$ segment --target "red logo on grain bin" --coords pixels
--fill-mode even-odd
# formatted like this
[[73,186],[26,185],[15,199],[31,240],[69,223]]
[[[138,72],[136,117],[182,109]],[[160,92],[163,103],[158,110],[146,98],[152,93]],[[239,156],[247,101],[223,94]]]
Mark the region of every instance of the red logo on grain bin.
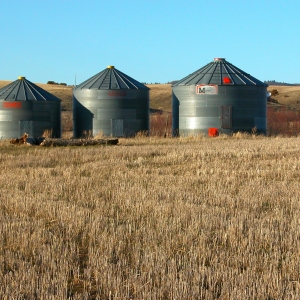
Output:
[[218,94],[218,87],[217,85],[209,84],[200,84],[196,86],[196,94]]
[[109,91],[108,94],[110,96],[126,96],[126,91]]
[[3,108],[20,108],[22,107],[22,103],[20,102],[15,101],[13,102],[3,102]]

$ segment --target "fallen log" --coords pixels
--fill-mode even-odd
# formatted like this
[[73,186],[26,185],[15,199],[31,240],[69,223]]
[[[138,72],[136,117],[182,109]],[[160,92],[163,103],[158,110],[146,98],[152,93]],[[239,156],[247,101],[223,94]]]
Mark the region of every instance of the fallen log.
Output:
[[119,139],[59,139],[49,138],[45,138],[45,140],[40,143],[40,146],[55,146],[53,147],[62,146],[82,146],[101,145],[117,145],[119,141],[117,140]]

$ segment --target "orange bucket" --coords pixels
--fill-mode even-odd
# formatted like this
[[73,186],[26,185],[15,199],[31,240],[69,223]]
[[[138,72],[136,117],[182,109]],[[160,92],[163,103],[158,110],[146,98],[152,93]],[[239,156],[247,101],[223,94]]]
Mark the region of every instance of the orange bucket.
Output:
[[208,128],[208,136],[211,137],[215,137],[219,135],[219,133],[218,128]]

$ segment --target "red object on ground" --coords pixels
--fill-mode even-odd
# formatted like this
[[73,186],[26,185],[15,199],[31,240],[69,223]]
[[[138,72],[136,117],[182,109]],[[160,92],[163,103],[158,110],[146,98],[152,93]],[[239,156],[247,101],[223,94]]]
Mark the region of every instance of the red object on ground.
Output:
[[219,135],[218,128],[208,128],[208,136],[211,137],[215,137]]

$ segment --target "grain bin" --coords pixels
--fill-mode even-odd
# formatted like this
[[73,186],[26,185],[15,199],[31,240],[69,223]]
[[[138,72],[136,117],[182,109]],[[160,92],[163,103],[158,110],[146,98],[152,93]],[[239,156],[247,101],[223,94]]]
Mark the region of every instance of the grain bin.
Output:
[[112,66],[108,66],[107,68],[77,86],[73,90],[73,123],[74,137],[80,137],[89,134],[94,136],[98,134],[103,134],[107,136],[122,137],[133,136],[139,132],[149,132],[149,88],[125,74],[121,72]]
[[28,80],[24,77],[19,77],[19,79],[0,89],[0,139],[18,138],[26,132],[31,137],[41,137],[46,130],[52,131],[52,136],[57,138],[61,137],[61,100]]
[[215,129],[220,133],[231,134],[239,131],[244,132],[254,132],[265,134],[267,125],[267,85],[228,62],[223,58],[215,58],[213,62],[209,63],[203,67],[175,83],[172,87],[172,106],[173,114],[172,125],[173,135],[186,135],[207,134]]

